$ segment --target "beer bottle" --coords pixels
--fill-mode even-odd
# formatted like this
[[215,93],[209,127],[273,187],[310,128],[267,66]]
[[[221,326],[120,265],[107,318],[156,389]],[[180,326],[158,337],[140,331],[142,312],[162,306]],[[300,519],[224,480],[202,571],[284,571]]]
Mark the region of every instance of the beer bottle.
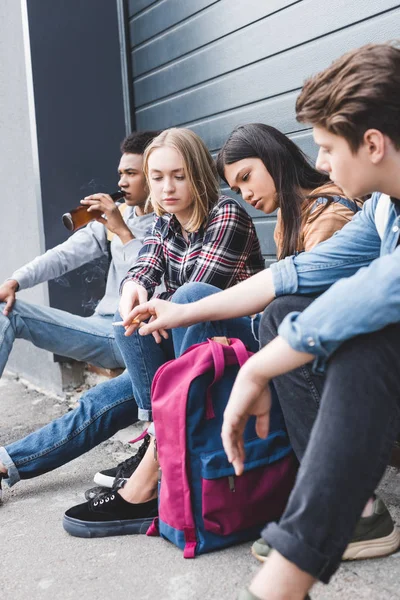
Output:
[[[62,221],[66,228],[70,231],[75,231],[80,228],[84,226],[88,223],[96,218],[101,217],[103,213],[99,210],[96,210],[88,212],[88,206],[81,205],[62,215]],[[124,197],[125,192],[120,191],[110,194],[110,196],[115,202],[119,200]]]

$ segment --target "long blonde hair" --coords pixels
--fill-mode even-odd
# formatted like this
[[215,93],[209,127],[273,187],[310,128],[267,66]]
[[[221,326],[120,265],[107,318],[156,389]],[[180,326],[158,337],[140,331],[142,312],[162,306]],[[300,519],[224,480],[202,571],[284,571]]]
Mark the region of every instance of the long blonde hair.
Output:
[[[197,231],[205,221],[211,209],[218,202],[219,192],[219,187],[216,168],[213,160],[206,146],[199,136],[189,129],[181,128],[171,128],[164,131],[153,140],[145,150],[143,158],[143,169],[150,189],[148,166],[149,157],[155,149],[167,146],[175,149],[183,159],[185,174],[189,182],[191,193],[193,197],[193,212],[189,221],[185,226],[185,230],[189,232]],[[155,212],[159,217],[167,213],[162,208],[150,195],[148,200],[153,206]]]

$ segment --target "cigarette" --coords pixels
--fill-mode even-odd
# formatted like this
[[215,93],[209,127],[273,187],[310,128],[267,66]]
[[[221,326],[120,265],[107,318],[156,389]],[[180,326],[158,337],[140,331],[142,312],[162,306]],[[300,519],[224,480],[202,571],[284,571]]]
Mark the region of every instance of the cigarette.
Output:
[[[131,323],[131,325],[134,324],[139,326],[139,328],[143,326],[144,326],[144,324],[143,322],[136,319],[134,319]],[[115,326],[124,326],[124,322],[122,321],[118,321],[120,322],[113,322],[112,325]]]

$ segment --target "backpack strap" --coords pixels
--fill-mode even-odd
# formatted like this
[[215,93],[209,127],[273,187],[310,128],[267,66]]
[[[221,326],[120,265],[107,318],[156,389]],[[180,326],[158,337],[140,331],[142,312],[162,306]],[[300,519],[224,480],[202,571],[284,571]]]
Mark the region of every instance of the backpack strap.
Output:
[[[334,196],[332,201],[341,204],[350,210],[355,214],[361,210],[356,202],[348,199],[341,196]],[[325,197],[320,197],[316,199],[316,200],[310,212],[310,216],[320,205],[327,204],[330,198]]]
[[225,365],[225,353],[233,350],[240,368],[242,367],[249,357],[249,352],[242,341],[236,338],[231,340],[225,337],[208,338],[212,354],[214,366],[214,377],[206,392],[206,419],[210,419],[215,417],[212,401],[211,389],[213,385],[221,379],[224,373]]
[[[209,342],[212,354],[214,366],[214,376],[213,380],[207,389],[206,396],[206,419],[211,419],[215,417],[212,401],[211,390],[212,386],[221,379],[224,373],[225,366],[224,349],[225,341],[229,344],[227,338],[212,338],[207,341]],[[218,341],[222,339],[222,342]]]
[[239,339],[233,339],[230,346],[233,350],[237,358],[239,366],[242,367],[248,359],[252,352],[249,352],[243,342]]

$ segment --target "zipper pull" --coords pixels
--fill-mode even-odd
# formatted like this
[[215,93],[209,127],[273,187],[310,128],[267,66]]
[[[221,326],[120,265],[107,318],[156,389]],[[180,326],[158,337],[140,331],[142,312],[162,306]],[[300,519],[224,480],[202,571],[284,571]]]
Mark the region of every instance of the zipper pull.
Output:
[[233,475],[229,476],[228,477],[229,488],[231,492],[235,492],[235,480]]
[[155,437],[154,442],[154,450],[153,457],[155,462],[157,462],[158,458],[157,447],[157,440]]

